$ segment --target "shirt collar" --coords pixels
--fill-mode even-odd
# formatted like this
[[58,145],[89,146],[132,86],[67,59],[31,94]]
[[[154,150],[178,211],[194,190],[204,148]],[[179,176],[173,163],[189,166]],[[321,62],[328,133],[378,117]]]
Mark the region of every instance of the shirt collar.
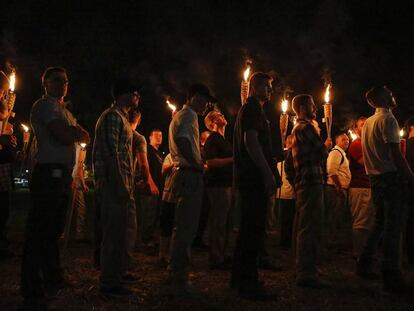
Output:
[[391,113],[391,109],[389,108],[376,108],[375,111],[376,115],[378,112],[378,114],[382,113],[381,114]]
[[333,149],[338,149],[341,153],[345,153],[345,152],[340,146],[336,145],[335,145]]
[[63,107],[65,107],[65,104],[63,100],[61,101],[56,98],[49,95],[45,95],[42,97],[46,100],[55,104],[57,104]]
[[184,104],[182,110],[187,109],[191,111],[192,112],[197,115],[197,114],[192,107],[186,104]]

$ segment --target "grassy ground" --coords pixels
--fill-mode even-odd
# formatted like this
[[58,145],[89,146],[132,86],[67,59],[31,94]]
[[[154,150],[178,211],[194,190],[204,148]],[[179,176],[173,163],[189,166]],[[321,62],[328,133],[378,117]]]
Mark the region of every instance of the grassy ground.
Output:
[[[260,271],[261,277],[268,287],[274,288],[278,293],[278,301],[270,303],[255,303],[240,299],[235,291],[228,288],[229,272],[208,271],[207,252],[193,251],[193,270],[190,278],[202,294],[196,298],[181,300],[174,299],[169,294],[168,287],[162,284],[167,273],[156,266],[156,257],[150,257],[139,253],[135,254],[136,265],[131,272],[143,279],[132,287],[136,295],[128,299],[108,299],[98,294],[98,285],[99,271],[94,270],[91,259],[92,247],[86,244],[78,244],[72,245],[65,260],[67,268],[66,275],[72,286],[61,291],[50,305],[59,310],[222,310],[350,310],[414,310],[414,295],[396,295],[383,293],[380,282],[362,281],[353,275],[353,262],[348,252],[329,255],[321,266],[322,271],[333,284],[333,288],[321,290],[295,287],[290,252],[279,249],[276,245],[277,236],[273,236],[271,248],[275,262],[283,266],[283,272]],[[28,208],[27,193],[23,192],[15,196],[11,224],[11,236],[13,243],[13,250],[18,254],[15,258],[0,262],[0,310],[16,310],[22,301],[19,295],[20,260],[25,215]],[[410,284],[414,284],[414,267],[403,266]]]

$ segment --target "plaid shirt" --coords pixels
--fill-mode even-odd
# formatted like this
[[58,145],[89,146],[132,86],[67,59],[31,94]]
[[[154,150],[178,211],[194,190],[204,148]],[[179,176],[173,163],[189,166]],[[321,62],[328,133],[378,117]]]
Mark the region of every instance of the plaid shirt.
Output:
[[312,124],[308,121],[302,119],[298,119],[297,123],[292,132],[292,149],[293,165],[296,172],[295,181],[295,187],[298,188],[298,187],[312,184],[324,184],[323,164],[327,157],[328,152],[323,142]]
[[114,172],[109,172],[108,169],[109,168],[108,163],[114,159],[112,158],[118,158],[119,172],[127,189],[131,194],[133,190],[133,168],[132,145],[132,138],[133,136],[131,127],[124,113],[115,107],[113,105],[112,107],[104,111],[99,118],[96,125],[95,133],[95,137],[92,156],[93,160],[93,166],[95,181],[98,185],[102,181],[108,181],[114,174]]

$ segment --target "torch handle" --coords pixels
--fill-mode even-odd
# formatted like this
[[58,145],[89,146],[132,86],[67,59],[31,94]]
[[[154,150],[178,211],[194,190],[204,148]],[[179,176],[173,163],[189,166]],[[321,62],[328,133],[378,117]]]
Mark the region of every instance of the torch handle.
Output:
[[3,134],[5,131],[6,130],[9,118],[13,110],[16,97],[15,93],[13,92],[9,92],[6,98],[7,105],[9,114],[8,114],[7,118],[3,121],[1,130],[1,134]]

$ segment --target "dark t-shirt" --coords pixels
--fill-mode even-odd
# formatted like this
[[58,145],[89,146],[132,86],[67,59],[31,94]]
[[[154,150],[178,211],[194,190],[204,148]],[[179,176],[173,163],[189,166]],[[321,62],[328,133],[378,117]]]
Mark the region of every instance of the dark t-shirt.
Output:
[[262,189],[264,186],[264,181],[259,169],[249,155],[246,149],[244,141],[244,133],[249,130],[254,130],[258,132],[258,139],[265,157],[274,175],[280,180],[280,178],[276,170],[276,166],[272,158],[270,132],[269,122],[259,102],[254,97],[249,97],[245,105],[242,106],[239,111],[237,117],[234,130],[233,145],[233,154],[234,158],[233,171],[233,183],[236,188],[241,189],[253,189],[251,188]]
[[413,170],[414,172],[414,137],[410,137],[412,138],[408,138],[406,144],[406,158],[409,165],[412,171]]
[[[219,158],[227,158],[232,157],[232,146],[223,136],[216,132],[212,132],[206,141],[204,148],[206,161],[207,160]],[[213,168],[209,168],[206,173],[206,180],[207,186],[214,187],[231,187],[232,183],[232,163],[223,167]]]
[[351,177],[350,188],[370,188],[370,184],[368,175],[366,174],[365,167],[357,162],[362,156],[362,146],[361,139],[359,138],[352,142],[349,148],[350,168],[352,179]]

